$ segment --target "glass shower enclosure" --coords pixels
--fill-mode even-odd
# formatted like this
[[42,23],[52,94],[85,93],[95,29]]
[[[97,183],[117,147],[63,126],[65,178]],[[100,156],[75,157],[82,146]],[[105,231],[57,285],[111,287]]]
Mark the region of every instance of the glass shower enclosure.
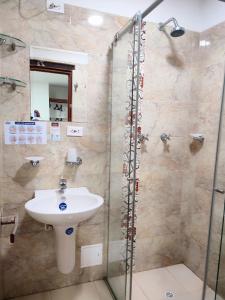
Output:
[[[224,120],[225,116],[225,78],[224,80],[222,98],[221,104],[220,117],[218,136],[217,146],[216,161],[214,174],[214,178],[212,199],[211,216],[209,233],[208,248],[204,290],[203,296],[203,300],[207,299],[212,300],[220,300],[225,299],[225,222],[225,175],[225,149],[224,145],[225,135],[225,124]],[[214,290],[213,295],[208,295],[208,286]]]
[[138,138],[141,133],[140,121],[141,117],[140,109],[140,105],[142,97],[143,77],[142,68],[143,59],[144,29],[141,14],[137,14],[126,27],[125,31],[116,35],[112,47],[112,79],[111,102],[111,110],[110,173],[110,187],[109,191],[110,205],[109,209],[108,256],[108,272],[107,281],[115,297],[120,300],[131,299],[132,277],[132,266],[134,261],[135,237],[135,209],[136,195],[138,191],[138,176],[137,171],[139,162],[137,153],[139,147]]
[[106,281],[115,299],[122,300],[132,300],[132,282],[133,268],[135,261],[136,223],[136,206],[139,188],[139,177],[138,173],[139,165],[139,155],[142,137],[143,137],[141,126],[141,104],[143,97],[143,87],[144,77],[143,72],[144,56],[145,34],[145,22],[142,20],[165,0],[156,0],[142,13],[138,12],[128,23],[124,28],[116,34],[112,46],[111,52],[112,56],[111,65],[111,124],[110,147],[109,188],[108,252],[107,276]]

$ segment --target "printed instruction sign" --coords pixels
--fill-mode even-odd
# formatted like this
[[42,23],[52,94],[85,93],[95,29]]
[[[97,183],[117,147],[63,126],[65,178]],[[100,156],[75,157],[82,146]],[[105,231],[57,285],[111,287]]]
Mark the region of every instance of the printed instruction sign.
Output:
[[5,144],[47,144],[47,124],[46,122],[34,121],[27,122],[5,121],[4,126]]
[[50,128],[50,137],[52,141],[59,141],[61,140],[60,131],[60,123],[56,122],[52,122]]

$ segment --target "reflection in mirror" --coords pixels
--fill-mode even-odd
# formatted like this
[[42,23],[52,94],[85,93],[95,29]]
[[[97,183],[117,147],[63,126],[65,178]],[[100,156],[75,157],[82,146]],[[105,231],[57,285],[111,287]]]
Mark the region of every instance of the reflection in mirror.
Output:
[[63,64],[46,62],[41,61],[31,60],[30,63],[31,94],[31,119],[34,120],[67,121],[72,121],[72,72],[75,68],[71,65],[67,65]]

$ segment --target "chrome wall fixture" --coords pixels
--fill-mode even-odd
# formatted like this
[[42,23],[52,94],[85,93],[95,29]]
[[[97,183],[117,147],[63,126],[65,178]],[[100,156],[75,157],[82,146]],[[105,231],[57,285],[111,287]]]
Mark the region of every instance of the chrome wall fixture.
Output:
[[71,148],[69,149],[68,149],[66,161],[66,165],[73,166],[78,166],[82,164],[82,159],[77,154],[77,149],[75,148]]
[[162,133],[160,136],[161,141],[165,144],[170,140],[171,136],[170,134]]
[[38,156],[32,156],[24,158],[29,161],[33,167],[35,167],[39,166],[40,162],[40,161],[44,159],[44,157]]
[[149,141],[149,137],[148,134],[144,135],[145,134],[140,134],[136,137],[138,138],[138,143],[142,144],[143,143],[146,141]]
[[66,165],[73,167],[74,166],[78,166],[82,164],[82,159],[79,157],[77,157],[77,161],[74,162],[66,161]]
[[0,77],[0,86],[9,85],[11,86],[12,90],[15,90],[17,86],[18,87],[26,87],[26,83],[22,81],[12,78],[6,77]]
[[[16,48],[26,48],[26,44],[21,40],[11,36],[0,33],[0,46],[3,47],[8,51],[14,52],[18,49]],[[17,86],[18,87],[26,87],[26,83],[20,80],[8,77],[0,77],[0,86],[8,85],[11,86],[12,90],[15,90]],[[7,47],[4,47],[5,46]]]
[[[113,43],[116,43],[124,34],[130,30],[133,25],[137,22],[137,18],[136,15],[131,19],[130,19],[126,26],[124,26],[119,32],[118,31],[114,37]],[[141,13],[141,20],[143,21],[144,18],[160,5],[165,0],[157,0],[151,4],[145,11]]]
[[200,133],[193,133],[195,134],[191,134],[191,136],[194,141],[198,141],[199,143],[203,143],[205,139],[204,135]]
[[7,50],[10,51],[15,51],[17,47],[22,48],[26,48],[26,44],[21,40],[11,36],[3,34],[0,34],[0,46],[4,46],[4,45],[8,46]]
[[7,225],[14,225],[13,229],[10,235],[10,243],[14,243],[15,241],[15,235],[18,227],[19,219],[18,214],[9,216],[3,216],[1,211],[0,221],[0,225],[2,226]]
[[67,188],[67,180],[65,178],[61,177],[59,181],[59,189],[60,187],[59,191],[60,193],[64,193],[64,192]]
[[162,31],[163,31],[166,25],[170,23],[173,23],[174,27],[173,25],[170,35],[173,37],[179,37],[185,34],[185,28],[180,26],[178,23],[178,22],[175,18],[171,18],[169,19],[165,22],[163,23],[159,23],[159,30]]
[[50,9],[54,9],[60,7],[60,6],[55,4],[53,1],[52,3],[50,3],[48,8]]

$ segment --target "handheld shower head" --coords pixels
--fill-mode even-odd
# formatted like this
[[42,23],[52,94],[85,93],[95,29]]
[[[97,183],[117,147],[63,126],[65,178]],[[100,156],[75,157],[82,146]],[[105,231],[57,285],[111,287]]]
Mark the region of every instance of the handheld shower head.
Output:
[[162,31],[163,31],[165,26],[171,22],[173,22],[174,25],[171,31],[170,35],[173,37],[179,37],[185,34],[185,28],[180,26],[179,25],[176,19],[175,18],[171,18],[169,19],[164,23],[159,23],[159,30]]

